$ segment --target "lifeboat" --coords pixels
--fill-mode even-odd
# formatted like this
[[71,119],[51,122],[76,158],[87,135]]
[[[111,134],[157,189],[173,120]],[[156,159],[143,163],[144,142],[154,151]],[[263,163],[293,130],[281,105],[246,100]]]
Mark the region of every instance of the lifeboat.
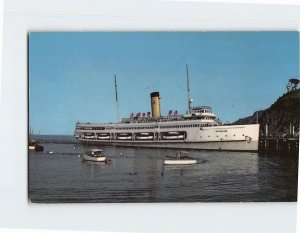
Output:
[[130,133],[120,133],[122,134],[117,134],[117,137],[115,137],[119,140],[131,140],[132,138],[132,134]]
[[110,135],[108,134],[97,134],[97,138],[101,140],[106,140],[110,139]]
[[136,139],[139,140],[153,140],[154,138],[153,133],[139,133],[136,135]]
[[185,135],[185,133],[183,132],[165,132],[167,133],[163,133],[162,138],[162,139],[169,140],[177,140],[184,139]]
[[82,137],[84,137],[84,139],[95,139],[95,138],[94,134],[86,134]]

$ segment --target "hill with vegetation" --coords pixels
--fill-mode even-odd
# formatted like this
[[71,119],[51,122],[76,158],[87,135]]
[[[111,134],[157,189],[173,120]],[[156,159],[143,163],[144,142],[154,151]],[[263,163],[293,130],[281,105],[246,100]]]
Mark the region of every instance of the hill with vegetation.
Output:
[[266,123],[268,126],[268,131],[269,135],[289,135],[291,127],[294,126],[295,134],[299,134],[300,105],[300,89],[296,89],[288,92],[283,95],[276,100],[268,109],[257,111],[251,116],[242,118],[232,124],[252,124],[258,122],[261,126],[261,132],[264,136],[265,134]]

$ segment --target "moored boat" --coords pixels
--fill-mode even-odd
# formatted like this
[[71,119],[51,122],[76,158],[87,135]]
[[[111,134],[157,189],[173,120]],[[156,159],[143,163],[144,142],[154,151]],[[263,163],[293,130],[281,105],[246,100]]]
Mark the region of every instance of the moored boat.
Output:
[[43,152],[42,151],[44,150],[43,146],[39,145],[37,141],[32,139],[32,140],[29,141],[29,143],[28,147],[29,151]]
[[197,160],[189,156],[188,152],[182,151],[178,151],[175,156],[167,156],[167,158],[164,162],[165,165],[183,165],[196,164],[197,162]]
[[89,161],[100,162],[104,162],[106,161],[106,157],[103,152],[105,151],[101,149],[93,149],[87,153],[83,153],[83,154],[79,156],[81,157],[83,161]]

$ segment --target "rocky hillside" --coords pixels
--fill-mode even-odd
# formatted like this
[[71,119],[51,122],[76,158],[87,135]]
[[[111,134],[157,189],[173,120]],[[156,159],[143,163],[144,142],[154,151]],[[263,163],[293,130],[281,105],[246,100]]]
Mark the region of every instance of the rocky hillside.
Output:
[[276,135],[289,134],[290,130],[290,124],[295,127],[295,133],[299,131],[300,107],[300,91],[299,89],[287,93],[277,99],[277,101],[271,105],[268,109],[255,112],[252,116],[240,119],[232,124],[249,124],[256,123],[257,119],[261,126],[261,133],[265,134],[265,125],[268,124],[268,128],[269,134]]

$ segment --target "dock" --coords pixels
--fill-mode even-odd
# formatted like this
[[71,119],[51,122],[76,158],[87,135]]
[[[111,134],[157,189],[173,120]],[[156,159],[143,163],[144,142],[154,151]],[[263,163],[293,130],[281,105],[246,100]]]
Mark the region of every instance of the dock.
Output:
[[299,151],[299,138],[297,137],[286,137],[272,136],[274,137],[268,136],[269,137],[262,136],[261,138],[260,136],[259,150],[263,150],[282,151]]

